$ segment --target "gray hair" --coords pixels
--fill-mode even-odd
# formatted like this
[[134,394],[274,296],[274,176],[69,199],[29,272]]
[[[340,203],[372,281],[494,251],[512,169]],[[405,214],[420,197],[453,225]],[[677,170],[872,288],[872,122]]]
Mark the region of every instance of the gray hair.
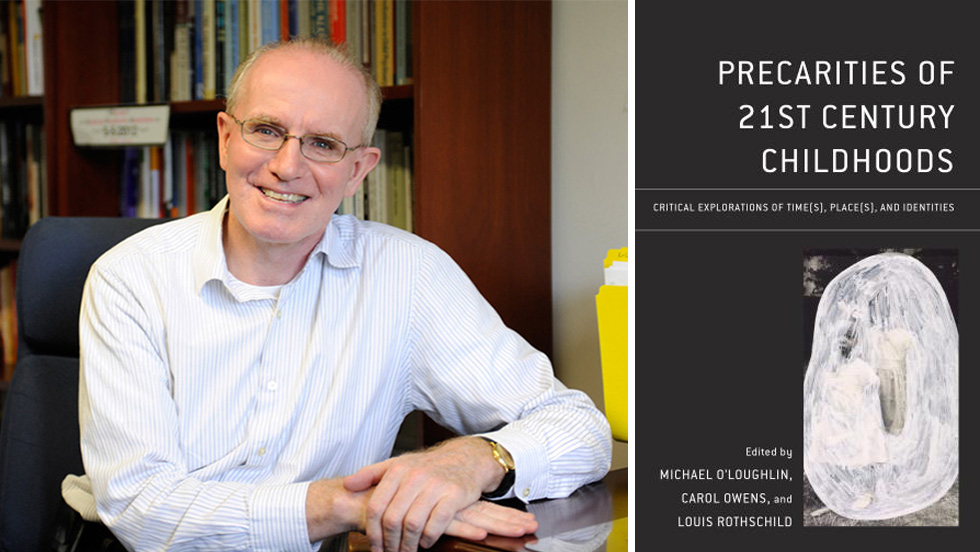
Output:
[[251,69],[259,58],[270,52],[286,48],[304,48],[314,53],[323,54],[358,75],[362,82],[366,96],[367,116],[362,137],[362,146],[371,144],[381,108],[382,96],[380,88],[373,76],[361,63],[353,58],[346,46],[340,46],[322,37],[301,37],[286,41],[270,42],[251,52],[238,66],[227,90],[226,111],[233,112],[240,99],[242,85]]

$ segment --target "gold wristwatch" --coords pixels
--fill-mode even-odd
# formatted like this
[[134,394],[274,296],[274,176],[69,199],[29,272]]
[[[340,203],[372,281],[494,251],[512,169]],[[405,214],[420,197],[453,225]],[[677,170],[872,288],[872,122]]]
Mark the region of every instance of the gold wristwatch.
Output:
[[498,488],[488,493],[483,494],[483,498],[499,498],[505,495],[514,485],[516,474],[516,469],[513,459],[510,454],[505,448],[495,441],[486,437],[480,437],[490,444],[494,458],[500,466],[504,469],[505,473]]

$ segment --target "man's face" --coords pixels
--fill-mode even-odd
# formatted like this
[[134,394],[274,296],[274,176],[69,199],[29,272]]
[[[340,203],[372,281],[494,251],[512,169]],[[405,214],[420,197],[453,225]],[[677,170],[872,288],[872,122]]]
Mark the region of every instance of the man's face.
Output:
[[[279,151],[263,150],[244,141],[240,127],[228,113],[218,113],[219,162],[225,171],[230,202],[227,235],[232,244],[251,239],[258,247],[297,246],[310,249],[320,240],[331,215],[345,197],[353,195],[366,175],[377,162],[381,152],[371,147],[351,151],[338,163],[317,163],[302,156],[299,140],[289,138]],[[325,56],[300,48],[287,48],[268,53],[256,61],[242,86],[240,98],[232,114],[240,120],[259,119],[285,129],[291,135],[301,136],[311,134],[336,138],[353,148],[360,145],[367,112],[365,93],[357,75]]]

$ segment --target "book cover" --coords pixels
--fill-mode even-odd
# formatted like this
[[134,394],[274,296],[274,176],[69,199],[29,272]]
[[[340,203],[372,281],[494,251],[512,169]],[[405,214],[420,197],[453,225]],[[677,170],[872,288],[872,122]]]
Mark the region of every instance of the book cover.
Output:
[[662,4],[647,35],[653,57],[637,64],[636,74],[649,78],[654,102],[638,101],[650,110],[637,119],[635,180],[632,241],[634,366],[656,383],[636,389],[657,430],[652,480],[636,488],[652,505],[651,530],[665,540],[697,549],[863,549],[916,550],[926,546],[951,547],[972,540],[972,460],[974,456],[971,360],[977,356],[976,272],[970,269],[980,251],[980,201],[974,131],[980,113],[972,106],[980,91],[980,52],[974,46],[974,23],[961,3],[940,2],[929,5],[825,2],[816,10],[774,2],[712,4],[710,17],[698,4]]

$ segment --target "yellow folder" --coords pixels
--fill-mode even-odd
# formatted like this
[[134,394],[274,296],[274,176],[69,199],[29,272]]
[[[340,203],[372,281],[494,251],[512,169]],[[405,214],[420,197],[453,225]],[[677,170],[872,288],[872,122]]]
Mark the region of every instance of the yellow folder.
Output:
[[[628,285],[602,285],[596,297],[596,301],[606,416],[610,424],[614,439],[626,442],[628,438]],[[605,268],[610,268],[614,261],[628,262],[628,247],[609,251],[604,263]]]

